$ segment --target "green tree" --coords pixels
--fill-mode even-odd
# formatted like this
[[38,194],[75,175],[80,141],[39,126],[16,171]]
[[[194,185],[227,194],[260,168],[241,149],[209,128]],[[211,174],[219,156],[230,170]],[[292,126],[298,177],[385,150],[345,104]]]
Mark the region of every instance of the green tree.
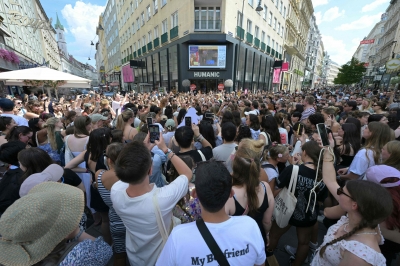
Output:
[[341,66],[339,70],[338,76],[333,80],[334,84],[339,84],[348,85],[360,82],[366,70],[364,66],[364,62],[360,62],[360,61],[353,57],[352,58],[352,59],[347,63]]

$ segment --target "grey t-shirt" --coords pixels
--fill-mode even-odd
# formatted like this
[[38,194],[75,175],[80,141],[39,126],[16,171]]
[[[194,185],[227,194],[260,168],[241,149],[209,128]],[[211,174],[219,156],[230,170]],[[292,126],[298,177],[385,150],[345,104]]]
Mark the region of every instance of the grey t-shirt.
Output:
[[232,143],[230,144],[223,144],[214,148],[213,151],[213,156],[216,161],[222,161],[226,162],[233,151],[237,145],[236,143]]

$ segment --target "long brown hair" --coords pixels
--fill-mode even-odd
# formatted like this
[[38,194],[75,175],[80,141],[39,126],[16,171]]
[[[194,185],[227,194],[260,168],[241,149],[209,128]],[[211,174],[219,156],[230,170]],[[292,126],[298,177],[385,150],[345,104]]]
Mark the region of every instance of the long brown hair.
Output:
[[390,141],[394,140],[394,133],[390,128],[388,125],[378,122],[372,122],[368,124],[368,129],[371,133],[371,135],[366,141],[364,146],[367,158],[369,158],[367,155],[368,149],[372,150],[374,153],[374,158],[375,164],[376,164],[380,163],[381,153],[381,151],[384,145],[385,145]]
[[392,213],[393,207],[393,202],[390,193],[384,188],[378,184],[369,181],[359,180],[351,180],[346,183],[346,187],[352,197],[357,204],[358,210],[362,217],[361,222],[349,232],[336,239],[332,240],[322,247],[319,253],[321,257],[323,256],[327,247],[350,237],[359,231],[365,228],[369,228],[374,229],[377,225],[383,221]]
[[260,165],[260,153],[256,152],[252,149],[241,144],[236,152],[232,167],[233,171],[232,175],[233,181],[232,186],[246,186],[246,191],[248,202],[249,215],[252,216],[256,214],[259,204],[257,194],[257,190],[259,187]]
[[77,138],[83,138],[85,137],[80,137],[77,135],[81,134],[87,136],[90,134],[86,128],[91,122],[91,118],[88,116],[78,116],[74,121],[74,136]]
[[125,126],[127,121],[133,117],[134,117],[134,115],[133,111],[129,110],[126,110],[120,114],[117,119],[117,122],[116,129],[120,130],[124,130]]
[[400,141],[394,140],[387,143],[386,146],[388,153],[390,153],[390,157],[386,159],[383,163],[384,164],[395,168],[400,171]]

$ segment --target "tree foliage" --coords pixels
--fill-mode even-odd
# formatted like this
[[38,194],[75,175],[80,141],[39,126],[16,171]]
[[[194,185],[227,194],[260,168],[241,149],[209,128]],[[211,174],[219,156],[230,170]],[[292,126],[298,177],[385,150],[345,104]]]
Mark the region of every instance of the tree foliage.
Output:
[[366,70],[366,67],[364,66],[364,62],[360,62],[360,61],[353,57],[352,58],[348,63],[342,65],[340,69],[339,67],[339,72],[337,77],[334,80],[334,84],[339,84],[348,85],[360,82]]

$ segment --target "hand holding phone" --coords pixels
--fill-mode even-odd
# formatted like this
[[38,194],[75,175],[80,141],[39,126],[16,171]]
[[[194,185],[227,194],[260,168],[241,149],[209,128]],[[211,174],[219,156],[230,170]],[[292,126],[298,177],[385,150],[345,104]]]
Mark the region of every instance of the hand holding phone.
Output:
[[152,124],[148,125],[148,127],[150,135],[150,143],[155,143],[156,140],[160,140],[160,133],[159,126],[157,125],[150,125]]
[[147,119],[147,124],[148,126],[153,124],[153,118],[151,117],[147,117],[146,121]]
[[317,127],[318,133],[319,135],[323,146],[329,146],[330,144],[328,137],[328,136],[325,125],[326,124],[320,123],[316,125],[318,126]]
[[185,117],[185,126],[191,127],[192,126],[192,122],[191,117]]

